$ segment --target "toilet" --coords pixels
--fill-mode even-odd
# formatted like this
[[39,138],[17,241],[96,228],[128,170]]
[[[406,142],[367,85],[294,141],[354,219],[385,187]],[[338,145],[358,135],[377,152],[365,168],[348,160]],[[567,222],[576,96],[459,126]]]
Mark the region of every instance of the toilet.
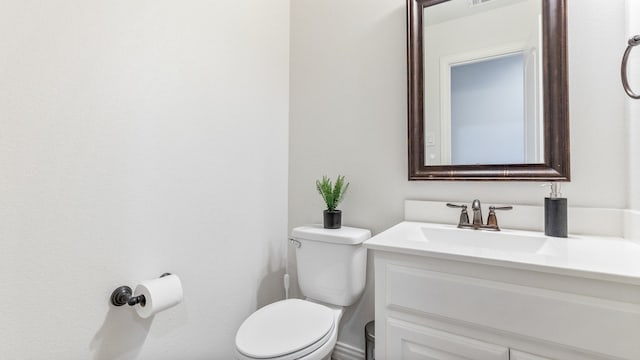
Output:
[[324,229],[321,224],[294,228],[291,234],[292,242],[297,244],[296,253],[299,285],[305,299],[287,299],[267,305],[250,315],[242,324],[236,334],[236,358],[244,360],[266,359],[289,360],[297,359],[312,360],[329,359],[337,341],[339,324],[345,307],[352,305],[360,298],[364,289],[366,276],[366,249],[360,244],[371,236],[370,230],[348,227],[337,229]]

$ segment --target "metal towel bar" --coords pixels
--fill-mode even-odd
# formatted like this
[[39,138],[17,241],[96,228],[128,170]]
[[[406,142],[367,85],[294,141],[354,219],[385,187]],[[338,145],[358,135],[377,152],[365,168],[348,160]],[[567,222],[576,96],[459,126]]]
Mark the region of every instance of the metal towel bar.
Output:
[[628,40],[628,45],[624,53],[622,61],[621,69],[621,73],[622,83],[625,91],[631,98],[636,99],[640,99],[640,95],[637,94],[632,91],[629,85],[627,75],[627,70],[628,65],[627,64],[629,55],[633,47],[640,45],[640,35],[636,35]]

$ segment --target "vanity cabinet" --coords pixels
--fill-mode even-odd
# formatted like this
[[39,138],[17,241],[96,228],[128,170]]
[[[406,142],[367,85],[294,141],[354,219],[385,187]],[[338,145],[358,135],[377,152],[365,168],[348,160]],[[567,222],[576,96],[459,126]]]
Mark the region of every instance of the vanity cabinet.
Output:
[[560,271],[548,271],[534,270],[508,263],[498,265],[476,259],[441,256],[418,255],[374,249],[375,277],[376,360],[410,359],[537,360],[640,360],[640,286],[631,283],[617,282],[590,276],[582,277]]

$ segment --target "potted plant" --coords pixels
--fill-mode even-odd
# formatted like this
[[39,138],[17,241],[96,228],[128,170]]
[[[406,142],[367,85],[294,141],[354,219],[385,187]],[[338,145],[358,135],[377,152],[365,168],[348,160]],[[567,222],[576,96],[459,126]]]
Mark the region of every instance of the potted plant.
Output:
[[322,180],[316,180],[316,186],[317,190],[327,205],[327,209],[323,211],[324,217],[324,228],[331,229],[339,229],[341,226],[341,210],[337,210],[338,204],[342,201],[350,183],[344,183],[345,177],[339,175],[333,185],[331,179],[326,176],[323,176]]

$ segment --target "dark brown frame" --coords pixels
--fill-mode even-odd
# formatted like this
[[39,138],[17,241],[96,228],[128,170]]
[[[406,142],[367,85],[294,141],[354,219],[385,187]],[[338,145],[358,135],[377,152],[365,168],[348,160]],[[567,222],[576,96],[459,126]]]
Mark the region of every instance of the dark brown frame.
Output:
[[425,165],[424,128],[424,108],[423,29],[423,11],[425,7],[435,5],[450,0],[407,0],[408,107],[409,180],[467,180],[538,181],[570,181],[570,147],[567,66],[566,0],[542,0],[543,26],[543,60],[544,154],[545,162],[541,164],[475,165],[447,165],[429,166]]

